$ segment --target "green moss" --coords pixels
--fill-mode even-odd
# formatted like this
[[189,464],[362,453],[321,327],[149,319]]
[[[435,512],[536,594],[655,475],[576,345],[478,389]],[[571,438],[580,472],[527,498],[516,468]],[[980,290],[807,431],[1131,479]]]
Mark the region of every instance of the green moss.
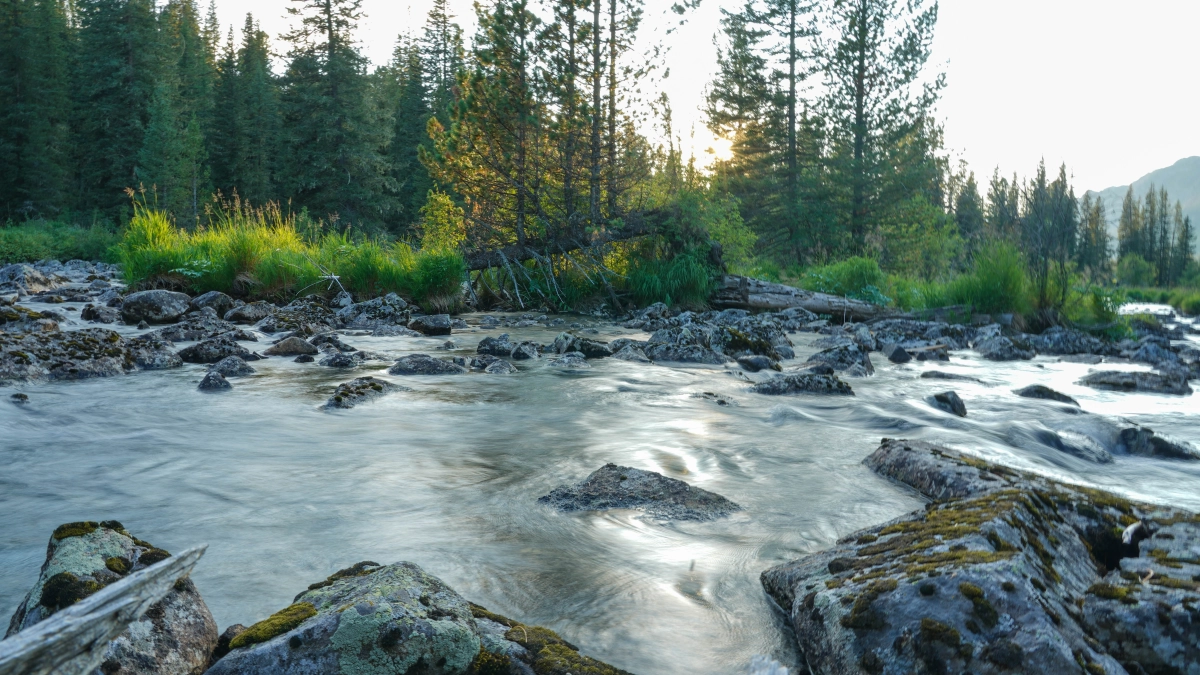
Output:
[[625,671],[583,655],[563,644],[551,644],[537,651],[533,665],[533,670],[538,675],[631,675]]
[[66,608],[91,595],[103,588],[102,584],[92,580],[82,580],[70,572],[61,572],[50,577],[43,586],[39,603],[52,612]]
[[230,649],[237,649],[268,641],[292,630],[299,626],[305,621],[317,614],[315,606],[310,603],[305,602],[291,605],[268,618],[249,627],[230,642]]
[[1088,663],[1085,667],[1085,669],[1089,675],[1106,675],[1106,671],[1100,664],[1096,663]]
[[326,580],[312,584],[308,588],[308,590],[314,590],[330,586],[335,582],[342,579],[365,576],[377,571],[381,566],[377,563],[370,561],[362,561],[348,568],[340,570],[329,576]]
[[921,620],[920,631],[921,639],[926,642],[940,642],[948,646],[956,648],[961,644],[961,636],[958,630],[949,625],[931,618],[924,618]]
[[866,630],[877,630],[883,628],[886,624],[884,618],[872,608],[872,603],[883,594],[894,591],[898,586],[898,582],[892,578],[874,582],[856,596],[850,614],[841,618],[842,627]]
[[480,606],[473,603],[469,603],[472,614],[475,618],[480,618],[487,619],[500,624],[510,627],[518,625],[518,623],[501,615],[492,612]]
[[1177,579],[1163,575],[1156,575],[1149,580],[1149,584],[1169,588],[1196,591],[1200,590],[1200,586],[1197,582]]
[[578,650],[575,646],[570,644],[553,631],[547,628],[535,626],[528,626],[518,623],[505,633],[505,637],[510,641],[520,644],[532,653],[536,654],[546,646],[559,645],[565,646],[573,650]]
[[52,537],[55,541],[60,541],[67,538],[87,535],[99,528],[99,524],[92,521],[84,521],[80,522],[74,522],[61,525],[54,530]]
[[152,548],[139,554],[138,563],[149,566],[166,559],[172,555],[167,551],[157,548]]
[[1087,593],[1102,598],[1112,600],[1116,600],[1126,604],[1137,604],[1137,600],[1130,595],[1130,588],[1104,583],[1100,583],[1092,586],[1088,589]]
[[494,654],[481,648],[479,653],[471,664],[469,671],[472,675],[509,675],[511,666],[511,659],[505,655]]
[[974,614],[985,626],[989,628],[993,627],[997,624],[999,616],[997,612],[987,599],[985,593],[979,586],[966,582],[959,584],[959,590],[961,594],[972,602]]
[[130,560],[123,557],[115,556],[106,558],[105,565],[107,569],[119,575],[123,576],[129,573],[133,566]]

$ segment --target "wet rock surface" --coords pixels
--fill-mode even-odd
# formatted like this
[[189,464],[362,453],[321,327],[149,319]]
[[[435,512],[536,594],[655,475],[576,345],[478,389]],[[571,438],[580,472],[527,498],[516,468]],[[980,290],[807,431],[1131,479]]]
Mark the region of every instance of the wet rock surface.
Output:
[[956,392],[952,391],[948,391],[932,395],[929,402],[935,407],[960,417],[967,417],[967,409],[965,404]]
[[239,324],[255,324],[265,319],[277,311],[276,305],[263,301],[249,303],[232,309],[223,315],[224,320]]
[[424,354],[413,354],[400,359],[387,371],[393,375],[454,375],[466,373],[466,368],[447,360],[440,359]]
[[407,326],[411,313],[408,303],[393,292],[382,297],[344,307],[335,312],[341,328],[377,331],[384,331],[394,328]]
[[[914,488],[934,501],[924,510],[846,537],[833,549],[767,570],[761,577],[765,590],[789,617],[809,667],[816,672],[888,674],[936,672],[1029,673],[1078,672],[1101,673],[1184,672],[1198,664],[1196,622],[1187,607],[1200,600],[1189,547],[1200,545],[1200,519],[1193,513],[1131,502],[1109,493],[1067,485],[1002,467],[927,443],[888,440],[864,462],[878,474]],[[1138,523],[1146,532],[1167,533],[1167,538],[1137,540]]]
[[405,391],[409,388],[399,386],[378,378],[370,377],[362,377],[338,386],[325,405],[325,409],[350,409],[356,406],[376,399],[396,391]]
[[214,392],[231,390],[233,387],[222,373],[214,370],[210,370],[203,377],[198,386],[201,391]]
[[118,375],[138,370],[152,370],[176,367],[182,364],[170,343],[151,339],[126,339],[114,331],[101,328],[89,328],[70,332],[56,331],[14,334],[0,332],[0,380],[24,381],[48,379],[53,380],[75,380]]
[[216,372],[227,378],[232,377],[242,377],[251,375],[257,372],[245,360],[238,356],[228,356],[210,367],[210,372]]
[[190,297],[185,294],[163,290],[149,290],[130,294],[125,297],[120,309],[121,315],[126,324],[136,324],[142,321],[152,324],[160,324],[173,323],[189,311]]
[[577,484],[560,486],[537,500],[565,512],[623,509],[643,510],[650,517],[663,520],[710,520],[726,516],[740,510],[740,506],[721,496],[689,485],[682,481],[651,472],[610,463],[599,469]]
[[[67,523],[56,529],[48,546],[46,560],[36,582],[10,620],[7,636],[11,636],[42,621],[57,611],[69,606],[130,574],[169,557],[169,553],[130,535],[118,521]],[[198,675],[205,670],[218,637],[216,624],[194,584],[188,579],[183,579],[123,634],[103,647],[105,656],[100,672],[140,675]]]
[[259,357],[230,337],[222,337],[206,340],[183,349],[178,354],[184,363],[213,364],[232,356],[238,357],[245,361],[258,360]]
[[1034,384],[1014,391],[1016,395],[1021,397],[1055,401],[1072,405],[1078,407],[1078,401],[1071,397],[1060,393],[1046,386]]
[[416,317],[409,322],[408,327],[409,328],[427,336],[431,336],[450,335],[453,327],[453,321],[449,315],[441,314],[443,315],[436,315]]
[[1193,391],[1186,378],[1177,373],[1168,374],[1136,371],[1099,371],[1090,374],[1080,380],[1080,384],[1094,388],[1115,391],[1156,393],[1174,395],[1191,395]]
[[853,396],[853,391],[851,386],[836,376],[831,374],[796,373],[778,375],[751,387],[751,391],[755,393],[769,395],[815,394]]
[[227,294],[217,291],[210,291],[193,298],[192,298],[189,304],[192,309],[198,309],[211,308],[215,313],[216,317],[223,317],[235,307],[235,300]]
[[303,339],[298,337],[293,336],[284,339],[268,348],[262,353],[267,356],[285,356],[314,355],[319,352],[318,347]]

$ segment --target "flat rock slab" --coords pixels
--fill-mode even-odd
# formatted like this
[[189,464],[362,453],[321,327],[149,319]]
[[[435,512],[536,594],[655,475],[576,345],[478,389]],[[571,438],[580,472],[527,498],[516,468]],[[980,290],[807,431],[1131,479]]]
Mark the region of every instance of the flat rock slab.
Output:
[[637,509],[656,519],[669,520],[712,520],[741,510],[740,506],[721,496],[689,485],[682,481],[644,470],[620,466],[610,463],[599,469],[578,484],[561,486],[539,499],[539,503],[548,504],[559,510],[569,512],[615,509]]
[[1194,392],[1184,377],[1145,372],[1123,371],[1099,371],[1085,376],[1079,383],[1097,389],[1126,392],[1156,393],[1174,395],[1189,395]]

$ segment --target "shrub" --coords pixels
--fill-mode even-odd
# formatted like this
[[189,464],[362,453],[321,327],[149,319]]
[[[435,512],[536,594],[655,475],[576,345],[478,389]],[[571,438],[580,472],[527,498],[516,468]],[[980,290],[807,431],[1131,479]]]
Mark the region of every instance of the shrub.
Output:
[[669,260],[643,258],[632,260],[626,282],[627,288],[639,305],[644,306],[660,301],[672,305],[699,307],[705,304],[713,288],[713,270],[699,253],[692,252],[676,256]]
[[0,226],[0,264],[23,262],[33,262],[46,259],[68,260],[73,259],[112,262],[117,259],[111,250],[121,239],[116,232],[102,225],[84,227],[61,222],[37,220],[18,224],[7,223]]
[[1119,260],[1117,271],[1118,280],[1121,284],[1127,286],[1149,286],[1155,283],[1157,276],[1157,271],[1154,265],[1143,259],[1139,254],[1127,254]]
[[968,304],[977,311],[986,313],[1025,312],[1030,308],[1029,283],[1024,262],[1020,253],[1013,245],[1003,242],[987,245],[976,254],[971,272],[948,283],[945,296],[954,304]]
[[891,303],[891,299],[884,295],[882,289],[887,283],[887,279],[875,260],[862,257],[853,257],[840,262],[812,269],[802,279],[802,286],[807,290],[843,296],[882,305]]

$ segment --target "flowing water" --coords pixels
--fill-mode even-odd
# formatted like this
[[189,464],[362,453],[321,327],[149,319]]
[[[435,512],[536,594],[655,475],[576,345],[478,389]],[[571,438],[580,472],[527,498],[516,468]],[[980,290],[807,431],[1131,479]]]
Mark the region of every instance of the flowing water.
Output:
[[[1197,398],[1099,392],[1074,384],[1091,367],[1042,356],[1031,362],[989,363],[966,351],[947,364],[878,364],[876,377],[850,379],[856,398],[768,397],[749,393],[747,380],[732,369],[634,364],[608,359],[583,372],[559,372],[540,362],[522,362],[520,374],[398,378],[371,368],[361,369],[413,388],[348,411],[326,412],[319,407],[348,373],[280,358],[253,363],[259,374],[235,380],[233,392],[206,395],[195,388],[204,366],[79,382],[27,385],[28,406],[0,404],[0,612],[7,616],[36,579],[50,532],[63,521],[117,519],[138,536],[172,551],[205,541],[210,547],[193,576],[220,627],[257,621],[285,606],[307,585],[360,560],[416,562],[476,603],[523,621],[552,627],[586,653],[641,675],[740,672],[755,653],[793,660],[788,632],[758,585],[761,570],[827,547],[840,537],[919,508],[921,498],[872,474],[860,463],[885,436],[937,441],[1005,463],[1175,506],[1200,509],[1200,464],[1119,456],[1110,464],[1091,464],[1035,442],[1038,430],[1075,428],[1097,418],[1126,418],[1178,439],[1200,444]],[[735,517],[708,523],[653,524],[630,512],[561,514],[535,502],[558,484],[578,481],[607,461],[652,470],[722,494],[746,509]],[[444,339],[344,337],[351,345],[394,355],[434,351]],[[459,353],[469,355],[480,338],[509,331],[515,338],[551,342],[558,328],[456,332]],[[1079,399],[1085,415],[1056,403],[1018,398],[1010,390],[1039,382]],[[964,420],[936,410],[924,399],[949,388],[959,392],[970,412]],[[928,367],[974,376],[983,383],[918,379]],[[812,352],[814,335],[793,335],[801,361]],[[721,406],[694,393],[728,395],[737,405]],[[640,335],[601,325],[600,339]]]

